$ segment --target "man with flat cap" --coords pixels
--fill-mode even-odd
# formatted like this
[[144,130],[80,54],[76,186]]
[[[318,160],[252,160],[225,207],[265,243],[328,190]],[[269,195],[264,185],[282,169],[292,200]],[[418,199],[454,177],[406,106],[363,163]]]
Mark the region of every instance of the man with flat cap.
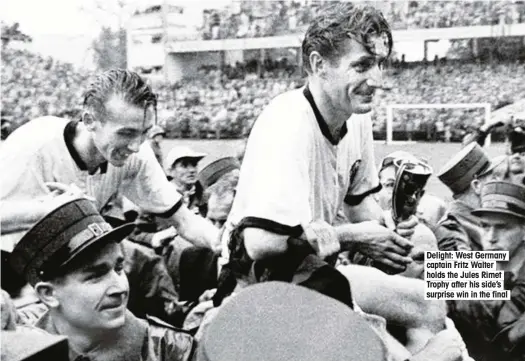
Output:
[[492,360],[525,360],[525,327],[523,327],[523,316],[525,312],[525,187],[502,181],[495,181],[486,183],[482,190],[482,202],[478,208],[472,213],[480,219],[483,230],[483,243],[487,251],[509,251],[509,261],[497,263],[497,268],[505,272],[504,288],[510,291],[510,299],[483,301],[485,300],[449,301],[449,314],[453,319],[463,336],[472,357],[477,361]]
[[438,243],[439,249],[443,251],[466,250],[483,250],[481,239],[483,231],[480,224],[479,218],[470,213],[480,205],[480,195],[483,184],[493,179],[504,177],[493,170],[505,161],[505,156],[497,157],[491,162],[486,153],[478,143],[470,143],[448,161],[439,173],[438,178],[452,191],[454,200],[450,204],[445,215],[440,221],[434,230]]
[[193,348],[193,338],[186,332],[173,328],[159,320],[149,317],[147,321],[135,317],[127,308],[129,292],[128,280],[124,272],[124,257],[119,244],[133,229],[133,224],[126,224],[114,229],[103,219],[91,201],[84,199],[77,199],[66,203],[54,210],[32,227],[14,248],[11,259],[12,267],[34,287],[39,298],[49,309],[35,325],[49,333],[67,336],[69,343],[69,359],[98,361],[121,360],[190,360]]
[[[281,282],[268,282],[248,287],[233,297],[220,308],[214,318],[207,324],[200,337],[194,361],[296,361],[330,360],[337,361],[375,361],[400,360],[391,354],[383,341],[378,326],[367,322],[360,314],[331,298],[303,287]],[[412,361],[434,361],[459,360],[466,347],[455,330],[446,330],[439,333],[421,350],[416,355],[404,354]]]
[[[509,135],[510,146],[509,149],[509,180],[514,183],[519,184],[525,185],[525,126],[522,124],[513,128]],[[524,120],[521,121],[525,123],[525,112],[519,118]]]

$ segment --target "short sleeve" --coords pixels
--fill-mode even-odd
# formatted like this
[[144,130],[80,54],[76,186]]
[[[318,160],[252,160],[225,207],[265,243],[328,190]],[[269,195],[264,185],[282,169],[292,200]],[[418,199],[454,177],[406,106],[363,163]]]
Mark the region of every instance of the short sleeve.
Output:
[[[366,116],[359,119],[361,136],[361,152],[362,156],[360,161],[352,165],[350,177],[351,177],[349,189],[345,198],[345,202],[350,205],[355,205],[360,203],[360,201],[370,194],[378,192],[380,188],[378,173],[375,163],[374,143],[373,140],[372,123],[370,117]],[[349,122],[353,121],[351,118]]]
[[174,185],[170,183],[160,165],[156,159],[152,149],[147,143],[144,143],[139,151],[129,165],[129,170],[124,180],[122,191],[123,195],[142,209],[148,212],[168,217],[175,213],[182,204],[182,197]]
[[49,163],[43,159],[43,155],[39,148],[26,144],[27,146],[23,147],[19,144],[15,144],[16,139],[8,139],[0,152],[0,167],[3,171],[0,186],[0,201],[8,201],[32,199],[47,194],[48,192],[45,182],[44,165]]
[[310,223],[312,215],[309,202],[310,192],[309,158],[311,154],[311,134],[300,109],[293,109],[282,97],[264,110],[257,120],[249,138],[242,166],[235,200],[230,218],[236,224],[243,219],[249,217],[271,222],[267,224],[282,228],[299,226],[303,222]]

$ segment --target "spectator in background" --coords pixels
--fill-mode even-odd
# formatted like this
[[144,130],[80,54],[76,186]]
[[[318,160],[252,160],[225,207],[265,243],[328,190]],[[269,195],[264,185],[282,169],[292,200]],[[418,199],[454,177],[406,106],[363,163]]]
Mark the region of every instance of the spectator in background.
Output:
[[479,217],[475,216],[471,212],[480,206],[481,187],[487,182],[494,179],[503,179],[505,175],[500,173],[499,166],[505,166],[505,156],[495,158],[491,161],[478,143],[471,143],[446,163],[440,171],[438,177],[453,193],[454,202],[450,203],[445,216],[438,224],[434,231],[437,238],[439,250],[444,251],[470,250],[479,251],[484,249],[482,242],[483,231]]
[[153,126],[148,135],[149,139],[149,143],[160,165],[164,164],[163,163],[163,156],[162,152],[161,143],[166,135],[165,129],[158,125]]
[[[118,244],[134,229],[131,223],[115,229],[108,225],[88,199],[78,199],[66,203],[53,210],[29,231],[15,247],[12,260],[13,267],[34,287],[39,298],[49,309],[34,326],[50,333],[68,336],[69,356],[71,361],[81,358],[94,359],[141,359],[149,361],[164,360],[190,360],[193,348],[193,339],[188,333],[168,328],[161,322],[153,318],[142,320],[136,317],[126,308],[130,291],[127,278],[124,272],[124,256]],[[49,229],[60,230],[53,233]],[[80,234],[85,235],[79,239]]]
[[[164,255],[171,275],[179,291],[180,298],[184,300],[194,300],[207,290],[217,287],[218,269],[218,261],[220,250],[220,245],[212,249],[203,247],[194,247],[178,237],[169,244]],[[227,157],[212,162],[203,168],[199,174],[199,181],[205,189],[205,197],[207,201],[207,210],[206,217],[218,228],[222,230],[232,205],[237,184],[239,165],[235,158]]]
[[183,202],[190,210],[197,214],[202,214],[201,208],[203,204],[203,190],[202,186],[198,181],[197,166],[200,160],[206,156],[206,154],[195,151],[188,147],[176,146],[169,151],[164,164],[166,173],[170,181],[183,196]]
[[462,300],[448,301],[450,316],[454,321],[464,337],[469,352],[476,361],[506,360],[513,361],[522,361],[525,354],[525,329],[519,321],[525,313],[525,187],[505,182],[497,181],[486,183],[482,188],[480,205],[472,213],[480,219],[483,230],[482,240],[487,251],[509,251],[509,261],[497,262],[497,269],[504,271],[504,289],[510,291],[510,299],[496,300]]
[[231,171],[224,175],[215,183],[206,189],[207,201],[207,211],[206,218],[212,222],[217,228],[222,229],[226,221],[231,209],[235,195],[235,191],[237,186],[239,175],[239,171]]

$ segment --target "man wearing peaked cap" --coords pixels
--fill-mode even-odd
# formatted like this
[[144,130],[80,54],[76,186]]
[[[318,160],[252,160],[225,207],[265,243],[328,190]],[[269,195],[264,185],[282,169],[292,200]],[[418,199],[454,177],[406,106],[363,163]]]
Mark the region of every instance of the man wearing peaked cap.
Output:
[[[525,128],[522,124],[522,126],[517,126],[513,128],[509,135],[510,146],[509,165],[509,179],[514,183],[525,185]],[[523,114],[523,118],[525,121],[525,114]]]
[[[202,331],[194,361],[311,361],[315,360],[338,361],[375,361],[394,360],[380,336],[361,315],[336,300],[304,287],[281,282],[268,282],[248,287],[225,303]],[[408,359],[412,361],[456,360],[465,345],[459,340],[452,341],[449,331],[443,331],[437,335],[419,352]]]
[[484,249],[494,251],[498,250],[505,251],[509,251],[510,261],[502,264],[504,270],[516,272],[525,261],[525,187],[508,182],[500,181],[489,182],[483,187],[481,196],[482,200],[479,208],[473,211],[474,214],[481,218],[483,226],[485,230],[483,239]]
[[525,353],[525,331],[518,321],[525,311],[525,187],[507,182],[501,181],[489,182],[483,187],[481,197],[481,204],[473,213],[480,218],[484,233],[482,239],[485,249],[489,251],[509,251],[509,262],[497,262],[497,268],[505,272],[504,288],[510,291],[510,299],[483,301],[484,300],[449,301],[449,313],[456,323],[459,330],[466,330],[463,334],[472,356],[476,360],[522,360]]
[[224,157],[213,161],[208,164],[201,169],[198,175],[199,182],[200,182],[204,189],[206,189],[218,181],[221,177],[230,172],[240,169],[240,164],[238,160],[234,157]]
[[199,213],[202,200],[203,191],[202,187],[198,182],[197,164],[207,155],[204,153],[197,152],[188,147],[174,147],[168,154],[165,161],[165,171],[172,184],[176,186],[178,192],[182,194],[184,203],[188,208],[196,213]]
[[126,224],[115,229],[104,221],[90,200],[77,199],[62,205],[47,215],[29,230],[16,246],[12,253],[11,262],[14,269],[25,277],[28,282],[34,287],[39,298],[50,310],[34,325],[50,333],[68,336],[70,349],[69,354],[70,361],[82,357],[93,361],[98,360],[184,360],[189,359],[194,344],[191,336],[170,327],[156,319],[140,320],[127,310],[129,287],[127,278],[123,270],[124,257],[118,244],[132,231],[134,225]]
[[438,174],[438,178],[452,191],[454,200],[449,206],[444,216],[434,229],[440,250],[482,250],[481,236],[482,232],[478,218],[470,213],[480,205],[480,195],[483,184],[493,179],[503,179],[504,175],[495,171],[502,165],[506,165],[506,156],[496,157],[491,161],[486,153],[478,143],[471,143],[463,149],[445,164]]

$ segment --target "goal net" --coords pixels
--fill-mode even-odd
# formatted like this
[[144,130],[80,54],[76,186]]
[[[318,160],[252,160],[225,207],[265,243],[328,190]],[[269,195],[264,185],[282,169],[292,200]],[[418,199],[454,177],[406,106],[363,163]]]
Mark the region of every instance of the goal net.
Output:
[[[460,103],[456,104],[452,103],[434,104],[426,103],[428,104],[391,104],[386,106],[386,144],[390,144],[394,142],[394,131],[408,133],[408,139],[411,140],[411,134],[418,132],[427,132],[427,140],[431,134],[432,140],[436,140],[436,132],[440,136],[448,132],[448,138],[452,135],[458,137],[470,127],[478,127],[489,122],[491,117],[491,105],[488,103]],[[486,141],[486,145],[490,145],[490,135]]]

